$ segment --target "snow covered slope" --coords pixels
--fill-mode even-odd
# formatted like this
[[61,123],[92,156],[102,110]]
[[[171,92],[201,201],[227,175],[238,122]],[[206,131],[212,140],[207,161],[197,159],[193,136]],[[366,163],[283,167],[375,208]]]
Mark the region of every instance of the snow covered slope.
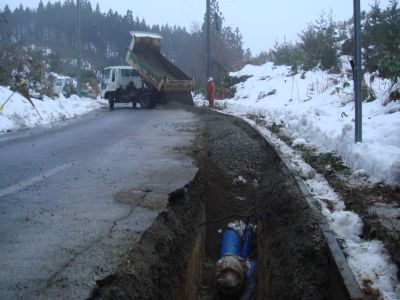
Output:
[[230,75],[237,77],[245,75],[252,77],[236,86],[237,92],[234,98],[218,102],[229,111],[240,115],[253,114],[264,118],[267,123],[282,126],[284,131],[295,140],[299,138],[323,151],[333,151],[340,155],[344,161],[353,171],[364,172],[369,176],[369,180],[374,183],[381,182],[391,185],[400,185],[400,101],[386,103],[390,82],[376,77],[372,82],[369,75],[365,75],[366,82],[375,92],[377,99],[371,102],[363,102],[363,143],[354,144],[354,111],[352,75],[350,70],[345,70],[340,74],[329,74],[324,71],[316,70],[293,75],[289,67],[281,66],[277,67],[270,63],[260,66],[254,66],[248,65],[240,71]]
[[[107,103],[103,100],[95,100],[88,98],[80,98],[74,94],[69,98],[65,98],[62,96],[53,100],[53,99],[44,96],[43,100],[32,98],[32,100],[39,113],[38,114],[31,104],[24,97],[17,93],[15,93],[5,105],[2,112],[0,112],[0,133],[25,128],[35,127],[78,116],[99,108]],[[2,105],[13,92],[6,87],[0,86],[0,105]],[[43,120],[39,115],[40,114]]]

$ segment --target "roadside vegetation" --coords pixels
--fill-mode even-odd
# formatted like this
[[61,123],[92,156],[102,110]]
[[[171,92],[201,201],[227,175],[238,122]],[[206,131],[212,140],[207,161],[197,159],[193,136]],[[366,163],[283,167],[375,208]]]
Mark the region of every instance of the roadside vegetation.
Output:
[[[285,39],[281,42],[276,42],[273,49],[261,53],[250,62],[261,65],[267,61],[271,61],[278,65],[291,65],[294,72],[308,71],[317,67],[322,70],[328,70],[333,73],[340,72],[340,56],[345,55],[352,56],[353,40],[352,20],[341,22],[335,22],[332,18],[332,12],[321,14],[319,18],[310,24],[298,34],[299,38],[298,42],[292,42]],[[388,6],[383,9],[380,8],[379,1],[375,1],[368,12],[362,12],[362,39],[364,71],[373,74],[371,81],[376,77],[382,77],[397,82],[400,74],[400,34],[400,9],[398,0],[390,0]]]

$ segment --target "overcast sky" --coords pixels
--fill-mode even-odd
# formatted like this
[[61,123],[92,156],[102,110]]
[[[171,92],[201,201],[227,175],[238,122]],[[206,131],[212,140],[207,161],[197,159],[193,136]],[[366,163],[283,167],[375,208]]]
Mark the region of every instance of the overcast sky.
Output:
[[[284,36],[289,40],[295,40],[299,32],[311,22],[318,18],[322,11],[327,12],[332,9],[334,20],[348,20],[353,14],[353,0],[305,0],[301,1],[293,0],[219,0],[220,8],[225,20],[225,24],[234,28],[239,27],[244,38],[245,46],[250,48],[254,54],[272,47],[276,40],[282,41]],[[206,0],[90,0],[94,9],[98,2],[102,11],[106,13],[110,8],[124,15],[128,9],[132,10],[134,15],[145,19],[148,24],[165,24],[186,26],[189,31],[193,23],[201,24],[205,10]],[[12,10],[21,4],[36,9],[40,0],[0,0],[0,10],[7,4]],[[366,11],[375,0],[361,0],[361,8]],[[385,8],[390,0],[380,0],[381,6]],[[42,1],[47,4],[47,0]]]

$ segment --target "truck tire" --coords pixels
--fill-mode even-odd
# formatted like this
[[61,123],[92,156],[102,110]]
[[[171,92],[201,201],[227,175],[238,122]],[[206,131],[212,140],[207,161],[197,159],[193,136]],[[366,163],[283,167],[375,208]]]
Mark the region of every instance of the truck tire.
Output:
[[111,97],[108,99],[109,105],[109,110],[112,111],[114,110],[114,99],[115,98]]
[[155,107],[154,106],[154,104],[150,96],[148,95],[142,95],[140,98],[139,102],[141,106],[141,108],[147,109]]

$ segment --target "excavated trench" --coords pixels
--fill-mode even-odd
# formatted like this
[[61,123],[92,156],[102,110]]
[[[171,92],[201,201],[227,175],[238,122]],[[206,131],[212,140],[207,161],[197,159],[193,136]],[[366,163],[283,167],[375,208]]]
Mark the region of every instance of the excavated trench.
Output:
[[257,286],[251,299],[343,299],[348,297],[340,291],[343,287],[339,276],[334,269],[330,253],[319,226],[318,219],[311,210],[303,194],[292,175],[275,151],[253,128],[238,119],[206,110],[195,111],[201,120],[196,144],[189,150],[200,168],[194,179],[183,188],[170,195],[168,208],[159,215],[154,223],[144,234],[140,242],[131,252],[127,261],[120,265],[118,272],[98,281],[98,287],[93,291],[91,299],[240,299],[240,294],[227,296],[218,293],[215,282],[215,264],[218,258],[221,236],[218,229],[224,229],[229,221],[242,219],[248,215],[257,216],[257,242],[253,247],[251,255],[257,260],[256,276]]

